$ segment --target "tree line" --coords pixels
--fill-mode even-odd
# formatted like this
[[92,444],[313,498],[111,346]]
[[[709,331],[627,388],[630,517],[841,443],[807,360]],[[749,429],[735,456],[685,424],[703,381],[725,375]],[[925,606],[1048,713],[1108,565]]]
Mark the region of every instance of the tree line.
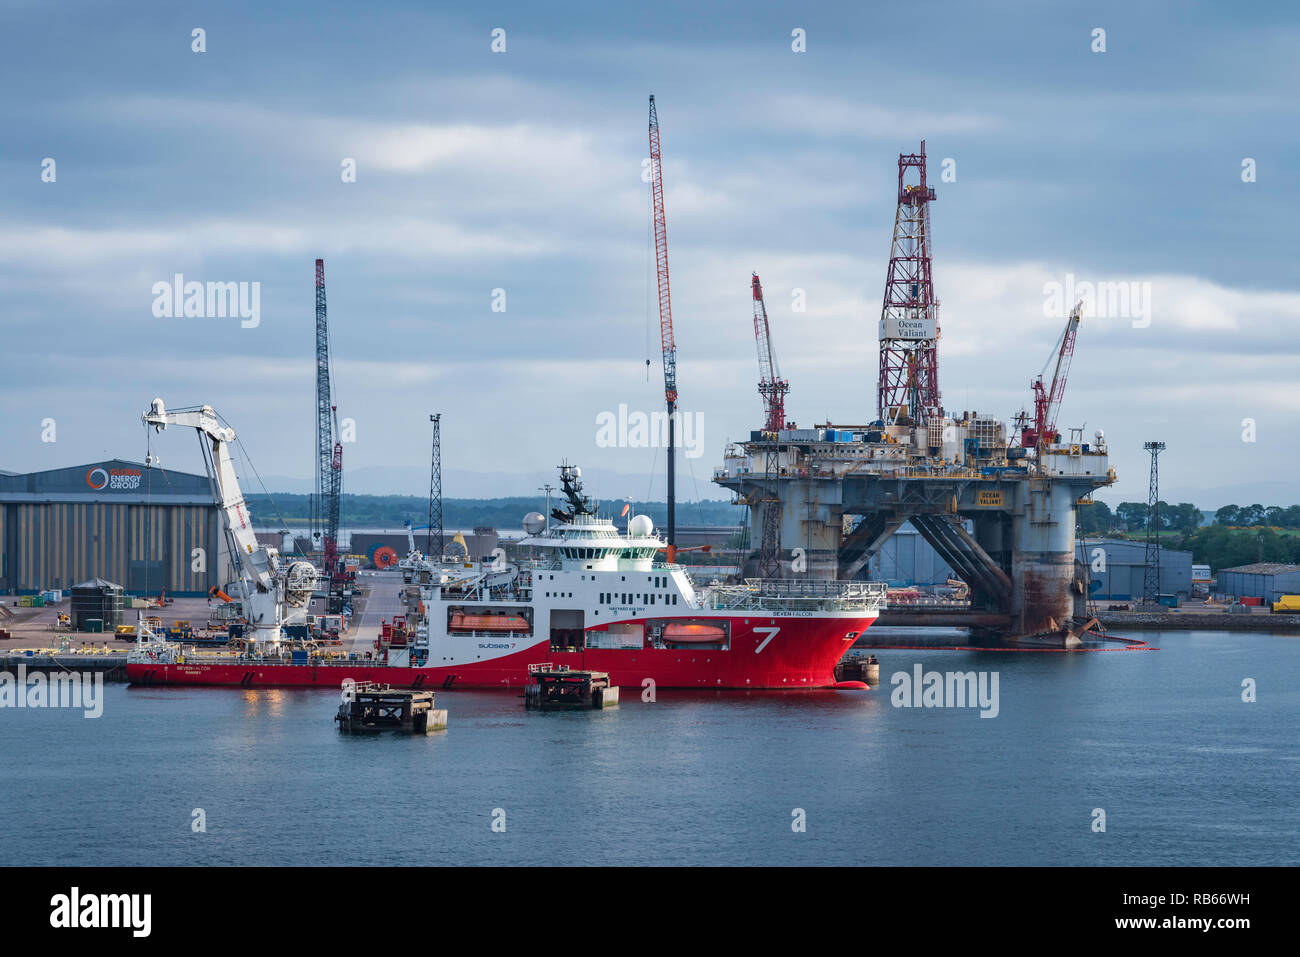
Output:
[[[1209,565],[1215,570],[1258,562],[1300,564],[1300,535],[1288,534],[1277,530],[1300,529],[1300,506],[1227,505],[1216,510],[1211,524],[1204,524],[1204,513],[1189,503],[1170,505],[1162,501],[1159,506],[1161,542],[1164,546],[1192,552],[1192,562]],[[1147,503],[1121,502],[1113,511],[1103,501],[1078,508],[1079,531],[1082,536],[1134,533],[1146,534],[1149,514]]]
[[[428,523],[428,499],[417,496],[395,495],[369,495],[342,493],[340,500],[340,524],[344,527],[378,527],[401,528],[407,520],[417,527]],[[545,512],[545,496],[487,499],[447,498],[443,500],[443,525],[448,528],[494,527],[500,529],[517,529],[528,512]],[[299,493],[258,493],[245,496],[258,526],[306,525],[311,519],[313,496]],[[707,500],[696,502],[678,502],[677,522],[684,525],[737,525],[744,519],[744,508],[725,501]],[[666,522],[666,502],[636,502],[632,507],[635,514],[647,514],[657,527]],[[602,515],[619,519],[624,502],[618,500],[600,508]],[[551,499],[552,508],[564,505],[563,496],[557,493]]]
[[[1265,528],[1300,529],[1300,505],[1284,506],[1226,505],[1215,511],[1212,525],[1233,528]],[[1122,502],[1113,510],[1102,501],[1096,501],[1091,505],[1079,507],[1079,522],[1081,530],[1088,533],[1102,533],[1116,531],[1146,531],[1149,513],[1145,502]],[[1191,503],[1179,503],[1175,505],[1159,501],[1160,531],[1190,532],[1203,526],[1205,514]]]
[[[1080,506],[1078,510],[1079,528],[1085,534],[1105,534],[1115,532],[1146,531],[1148,522],[1148,507],[1146,502],[1122,502],[1113,510],[1104,502],[1096,500],[1093,504]],[[1160,500],[1159,505],[1159,531],[1187,532],[1199,527],[1204,519],[1204,513],[1191,503],[1179,503],[1174,505]]]

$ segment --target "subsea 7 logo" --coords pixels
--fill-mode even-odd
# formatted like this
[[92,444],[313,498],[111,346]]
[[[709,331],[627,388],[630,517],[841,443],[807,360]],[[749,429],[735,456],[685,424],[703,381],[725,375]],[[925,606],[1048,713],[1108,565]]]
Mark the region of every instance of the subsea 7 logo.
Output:
[[755,647],[755,654],[760,653],[772,640],[781,631],[780,627],[756,627],[752,630],[757,633],[766,633],[767,637]]

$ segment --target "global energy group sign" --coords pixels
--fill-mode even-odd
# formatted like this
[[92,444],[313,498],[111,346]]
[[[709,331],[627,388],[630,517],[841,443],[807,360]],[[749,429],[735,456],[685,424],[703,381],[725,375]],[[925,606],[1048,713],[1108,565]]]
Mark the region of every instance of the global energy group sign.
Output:
[[138,468],[113,468],[95,467],[87,471],[85,478],[86,484],[93,490],[135,490],[139,488],[142,474]]

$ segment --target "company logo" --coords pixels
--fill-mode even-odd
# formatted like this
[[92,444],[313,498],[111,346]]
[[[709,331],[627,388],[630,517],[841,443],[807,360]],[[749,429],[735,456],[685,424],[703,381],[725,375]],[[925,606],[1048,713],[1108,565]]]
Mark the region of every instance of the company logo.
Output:
[[101,490],[108,488],[115,490],[131,490],[138,489],[140,485],[142,474],[139,469],[131,468],[119,468],[105,469],[101,467],[96,467],[89,470],[86,474],[86,483],[93,490]]

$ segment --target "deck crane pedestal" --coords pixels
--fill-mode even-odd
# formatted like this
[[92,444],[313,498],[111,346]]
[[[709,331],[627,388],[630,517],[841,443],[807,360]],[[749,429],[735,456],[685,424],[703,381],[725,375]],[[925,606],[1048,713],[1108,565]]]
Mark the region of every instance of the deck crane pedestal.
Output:
[[195,428],[204,444],[204,457],[216,496],[216,503],[225,514],[224,526],[228,545],[236,570],[238,589],[247,626],[245,636],[252,651],[258,654],[275,653],[283,640],[283,625],[304,623],[317,578],[315,567],[308,561],[282,562],[277,549],[258,543],[247,506],[236,476],[229,448],[236,436],[233,429],[222,426],[211,406],[168,412],[161,398],[155,398],[141,420],[159,433],[170,425]]

